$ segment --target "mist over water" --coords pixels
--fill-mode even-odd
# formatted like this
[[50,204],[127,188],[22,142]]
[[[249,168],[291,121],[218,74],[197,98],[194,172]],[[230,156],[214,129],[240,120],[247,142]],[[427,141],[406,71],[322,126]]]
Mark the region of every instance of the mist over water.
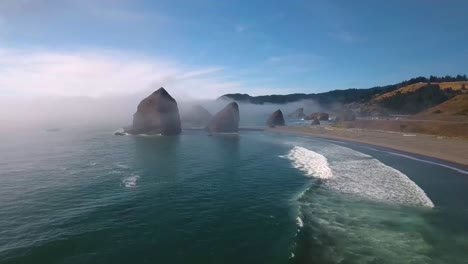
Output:
[[[32,128],[34,129],[67,128],[71,129],[84,128],[92,126],[105,126],[114,125],[116,129],[131,124],[138,105],[142,100],[151,94],[154,90],[147,90],[126,96],[88,97],[34,97],[0,96],[0,121],[2,125],[0,129],[12,131]],[[285,117],[290,113],[299,108],[304,108],[306,113],[321,111],[321,107],[311,99],[282,105],[272,104],[256,105],[245,103],[240,103],[240,126],[247,127],[253,127],[264,126],[269,116],[277,109],[281,109]],[[196,105],[202,106],[214,115],[231,101],[222,99],[218,100],[210,99],[192,99],[177,92],[173,97],[177,100],[180,114],[184,116]]]

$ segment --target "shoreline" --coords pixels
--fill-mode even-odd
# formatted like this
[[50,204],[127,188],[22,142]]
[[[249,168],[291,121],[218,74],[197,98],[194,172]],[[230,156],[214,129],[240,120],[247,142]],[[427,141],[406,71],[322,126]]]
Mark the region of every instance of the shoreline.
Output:
[[326,126],[308,127],[294,126],[284,127],[269,128],[264,131],[274,132],[296,134],[325,139],[340,140],[387,148],[391,150],[433,158],[446,162],[452,163],[459,166],[468,167],[468,140],[464,139],[440,137],[430,135],[376,130],[350,129],[333,128]]

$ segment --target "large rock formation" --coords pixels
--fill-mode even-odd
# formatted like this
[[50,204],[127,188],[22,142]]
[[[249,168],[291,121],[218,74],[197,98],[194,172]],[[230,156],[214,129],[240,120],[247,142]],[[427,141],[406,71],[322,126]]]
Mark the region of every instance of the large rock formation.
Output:
[[210,112],[203,107],[199,105],[194,105],[186,111],[182,113],[181,119],[183,127],[206,127],[212,118],[213,116]]
[[156,91],[140,102],[137,108],[137,112],[133,115],[133,125],[131,128],[127,128],[125,132],[133,134],[152,134],[173,135],[177,135],[181,133],[181,124],[177,103],[162,86],[161,88]]
[[340,122],[345,121],[354,121],[356,120],[356,116],[354,112],[355,111],[349,110],[351,109],[347,109],[343,111],[336,117],[336,121]]
[[299,108],[297,109],[293,112],[288,115],[288,116],[292,118],[296,118],[300,119],[305,117],[304,110],[304,108]]
[[313,121],[311,123],[312,126],[319,125],[320,125],[320,122],[318,118],[317,118],[313,119]]
[[271,127],[280,126],[284,126],[285,124],[285,122],[282,111],[279,109],[273,113],[272,114],[268,119],[267,122],[267,126]]
[[239,130],[239,108],[237,102],[232,102],[214,116],[206,128],[207,131],[211,133],[237,133]]
[[329,114],[324,112],[315,112],[305,117],[306,120],[311,120],[318,119],[320,121],[328,121],[329,119]]

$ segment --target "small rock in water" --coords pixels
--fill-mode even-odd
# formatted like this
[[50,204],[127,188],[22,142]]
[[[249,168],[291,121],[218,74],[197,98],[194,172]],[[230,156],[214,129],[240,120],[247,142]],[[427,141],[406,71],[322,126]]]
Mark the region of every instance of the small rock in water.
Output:
[[280,126],[284,126],[285,124],[285,122],[283,114],[281,110],[279,109],[273,113],[269,118],[267,121],[267,126],[271,127]]

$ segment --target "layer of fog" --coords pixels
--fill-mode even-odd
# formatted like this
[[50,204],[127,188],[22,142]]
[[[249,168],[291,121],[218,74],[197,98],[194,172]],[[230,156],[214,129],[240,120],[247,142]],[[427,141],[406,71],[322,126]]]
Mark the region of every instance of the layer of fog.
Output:
[[[95,126],[99,126],[117,129],[132,123],[132,119],[137,107],[138,103],[153,91],[146,91],[127,96],[116,96],[96,98],[86,97],[64,97],[30,98],[7,96],[0,97],[0,114],[1,130],[11,130],[28,128],[39,129],[45,129],[58,128],[62,129]],[[293,103],[277,105],[273,104],[258,105],[241,103],[239,105],[240,110],[241,126],[246,127],[263,126],[269,116],[277,109],[281,109],[285,117],[298,108],[303,107],[306,114],[323,110],[318,104],[312,101],[302,101]],[[181,116],[190,111],[192,106],[199,105],[208,110],[211,114],[215,114],[230,102],[226,100],[193,100],[182,95],[177,96],[173,94],[178,103]]]
[[[285,104],[263,104],[263,105],[244,103],[239,103],[240,121],[240,127],[258,127],[265,126],[267,119],[272,113],[278,109],[282,111],[284,117],[288,122],[288,115],[299,108],[304,108],[305,114],[310,114],[314,112],[318,112],[323,110],[318,103],[311,100],[306,100]],[[185,111],[189,111],[191,106],[196,105],[202,106],[214,115],[215,114],[229,103],[232,101],[221,98],[220,100],[206,101],[189,101],[181,102],[179,107],[182,115]]]

